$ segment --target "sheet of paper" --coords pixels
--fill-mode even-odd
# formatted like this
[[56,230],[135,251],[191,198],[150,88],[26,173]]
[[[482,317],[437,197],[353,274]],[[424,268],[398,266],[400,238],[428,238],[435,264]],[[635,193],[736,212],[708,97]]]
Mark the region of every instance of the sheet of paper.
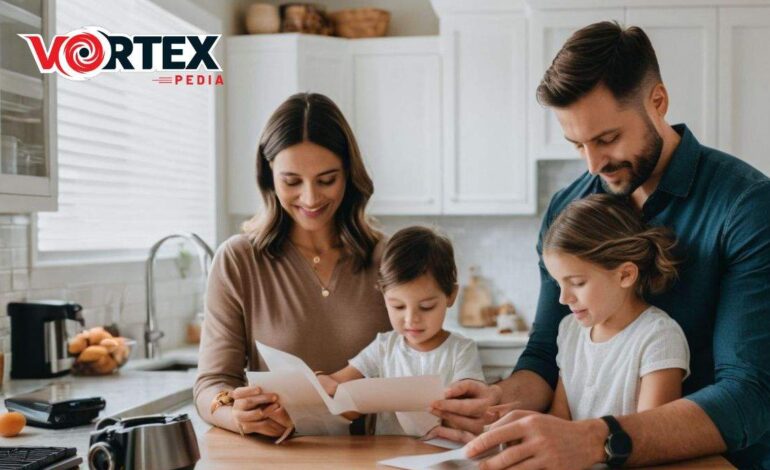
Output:
[[[330,413],[337,415],[347,411],[355,411],[361,413],[374,413],[392,411],[427,411],[432,402],[443,398],[443,385],[438,375],[413,377],[359,379],[339,385],[334,398],[328,395],[311,369],[299,358],[256,341],[257,350],[271,371],[294,372],[301,374],[314,389],[327,407]],[[290,412],[290,401],[285,405]]]
[[414,411],[410,412],[396,412],[396,417],[401,427],[407,435],[414,436],[423,436],[436,426],[440,424],[440,418],[427,412],[421,411]]
[[248,381],[250,385],[257,385],[279,396],[282,404],[291,418],[299,435],[348,435],[350,421],[340,416],[331,414],[326,405],[315,389],[303,374],[297,371],[277,372],[247,372]]
[[447,449],[457,449],[463,447],[463,444],[457,442],[442,438],[435,438],[427,441],[422,441],[426,444]]
[[464,448],[461,448],[445,452],[425,455],[403,456],[380,461],[377,463],[384,465],[407,470],[436,469],[467,469],[469,470],[478,468],[476,462],[465,457]]

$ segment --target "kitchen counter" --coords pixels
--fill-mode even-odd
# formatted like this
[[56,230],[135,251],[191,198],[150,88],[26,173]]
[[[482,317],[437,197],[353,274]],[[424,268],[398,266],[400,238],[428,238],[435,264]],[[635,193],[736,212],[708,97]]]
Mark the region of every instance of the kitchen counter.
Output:
[[[4,399],[20,393],[28,392],[53,382],[68,383],[76,395],[84,397],[101,396],[106,400],[106,406],[97,418],[135,416],[153,414],[164,412],[188,412],[192,421],[197,435],[202,436],[210,427],[199,418],[192,407],[192,388],[195,378],[195,370],[183,372],[171,371],[149,371],[133,370],[124,368],[115,374],[107,376],[68,376],[52,379],[13,380],[4,384],[0,397],[0,409],[5,412]],[[79,456],[86,460],[90,434],[94,424],[59,430],[40,428],[27,425],[19,436],[3,440],[3,445],[36,446],[57,446],[76,447]]]
[[444,326],[447,331],[458,333],[470,339],[474,340],[479,348],[524,348],[529,338],[529,332],[517,332],[505,334],[498,333],[496,327],[489,327],[471,328],[460,326],[456,319],[447,317]]
[[[389,468],[375,465],[377,461],[398,456],[436,453],[447,450],[426,444],[413,438],[397,436],[344,436],[322,437],[302,437],[291,439],[280,445],[276,445],[269,440],[251,436],[242,436],[215,427],[199,437],[201,459],[196,466],[196,470],[216,470],[239,469],[252,467],[257,462],[266,468],[297,469],[311,468],[316,469],[356,469]],[[651,468],[670,470],[679,469],[735,469],[721,456],[709,457]]]

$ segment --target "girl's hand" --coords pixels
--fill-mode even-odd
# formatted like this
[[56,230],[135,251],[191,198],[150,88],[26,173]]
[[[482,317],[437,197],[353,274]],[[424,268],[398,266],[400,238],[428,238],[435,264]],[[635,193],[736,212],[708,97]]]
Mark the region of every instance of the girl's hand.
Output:
[[236,424],[243,433],[256,433],[273,437],[281,436],[292,424],[291,420],[285,410],[280,403],[277,395],[270,393],[264,393],[259,386],[246,386],[237,388],[231,391],[230,395],[234,400],[232,408],[232,415]]
[[328,375],[320,374],[316,376],[326,392],[332,397],[334,397],[337,387],[340,384]]

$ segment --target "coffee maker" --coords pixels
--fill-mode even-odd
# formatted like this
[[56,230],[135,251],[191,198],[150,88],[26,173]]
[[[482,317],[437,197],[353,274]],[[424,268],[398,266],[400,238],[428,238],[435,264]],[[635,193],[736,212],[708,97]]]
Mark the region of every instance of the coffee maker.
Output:
[[11,377],[16,379],[57,377],[68,373],[74,361],[68,354],[68,326],[72,332],[85,325],[81,314],[82,308],[79,304],[63,301],[47,300],[28,302],[12,302],[8,304],[8,314],[11,318]]

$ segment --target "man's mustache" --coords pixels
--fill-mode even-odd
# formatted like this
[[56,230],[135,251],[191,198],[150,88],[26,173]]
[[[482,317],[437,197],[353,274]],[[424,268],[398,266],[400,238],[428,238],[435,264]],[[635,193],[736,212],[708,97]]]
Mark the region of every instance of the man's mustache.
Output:
[[632,165],[628,162],[621,162],[623,163],[613,164],[608,164],[600,170],[600,173],[611,173],[618,170],[625,168],[632,168]]

